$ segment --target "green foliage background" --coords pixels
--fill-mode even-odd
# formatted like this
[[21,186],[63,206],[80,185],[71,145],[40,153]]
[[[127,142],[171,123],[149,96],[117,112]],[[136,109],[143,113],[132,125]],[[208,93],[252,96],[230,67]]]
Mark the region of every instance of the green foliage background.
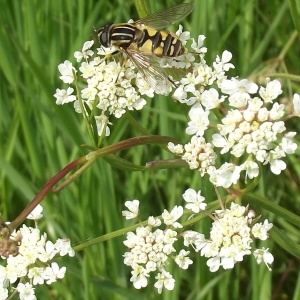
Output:
[[[57,66],[66,59],[74,62],[73,52],[81,49],[83,42],[90,40],[94,27],[99,28],[108,21],[121,22],[139,18],[133,0],[65,0],[61,1],[19,0],[8,1],[0,0],[0,139],[0,209],[3,220],[13,220],[39,191],[47,180],[74,159],[88,152],[79,145],[90,143],[81,116],[74,113],[72,105],[57,106],[53,96],[56,88],[62,88]],[[275,257],[272,273],[249,257],[233,270],[221,270],[213,274],[209,272],[203,259],[195,257],[195,264],[186,272],[174,270],[176,290],[158,295],[151,286],[141,291],[133,289],[129,281],[131,271],[123,265],[122,255],[125,250],[121,237],[90,247],[78,253],[75,258],[59,260],[59,264],[68,266],[66,278],[50,287],[36,287],[38,299],[225,299],[299,299],[300,276],[298,259],[276,244],[269,244]],[[182,22],[195,38],[200,34],[206,35],[205,45],[208,49],[207,61],[211,62],[226,49],[233,53],[233,62],[236,67],[230,75],[250,78],[260,84],[265,84],[265,77],[282,78],[286,105],[290,105],[293,92],[300,92],[299,84],[300,66],[300,38],[295,29],[300,7],[293,7],[297,1],[223,0],[196,0],[194,12]],[[145,219],[150,215],[159,215],[163,209],[182,203],[182,194],[187,187],[201,189],[209,202],[216,199],[211,187],[203,178],[184,169],[141,172],[131,172],[117,169],[101,159],[68,187],[58,194],[50,193],[43,202],[45,218],[41,223],[41,229],[47,231],[49,239],[54,240],[59,237],[69,237],[74,245],[84,241],[130,225],[120,216],[126,200],[140,199],[141,203],[141,215]],[[132,115],[152,133],[171,136],[185,142],[188,138],[183,134],[186,120],[185,109],[164,96],[149,100],[146,108]],[[300,209],[299,178],[299,154],[287,159],[288,169],[277,178],[266,167],[257,193],[299,215]],[[156,146],[142,146],[117,154],[135,163],[144,165],[148,161],[172,157],[167,152]],[[124,119],[113,119],[112,135],[107,139],[107,145],[141,134]],[[257,208],[260,214],[271,219],[282,232],[294,242],[299,244],[299,227]],[[181,3],[174,0],[150,1],[149,7],[152,12]],[[299,122],[291,120],[286,125],[299,132]],[[208,231],[209,220],[198,225],[198,229]]]

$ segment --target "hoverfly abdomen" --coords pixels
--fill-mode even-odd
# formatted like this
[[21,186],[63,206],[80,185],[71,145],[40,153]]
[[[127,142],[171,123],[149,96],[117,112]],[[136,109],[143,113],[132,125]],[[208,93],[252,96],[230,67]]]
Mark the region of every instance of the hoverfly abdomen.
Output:
[[[160,33],[160,31],[148,29],[144,29],[142,32],[142,35],[137,42],[137,46],[138,50],[146,55],[150,55],[154,54],[155,50],[159,47],[162,41],[162,37]],[[152,36],[150,33],[150,32],[154,34]]]
[[179,38],[174,34],[168,31],[162,31],[154,30],[150,28],[143,29],[143,34],[141,38],[137,42],[137,47],[139,51],[145,55],[154,55],[160,57],[176,57],[185,54],[186,50]]
[[153,54],[155,50],[156,49],[158,48],[162,41],[162,36],[160,32],[161,31],[157,31],[155,35],[152,38],[152,50]]
[[176,37],[171,34],[172,33],[162,32],[165,34],[167,33],[166,37],[162,41],[162,56],[171,57],[176,57],[181,55],[185,53],[186,51],[185,47],[183,46],[181,41]]

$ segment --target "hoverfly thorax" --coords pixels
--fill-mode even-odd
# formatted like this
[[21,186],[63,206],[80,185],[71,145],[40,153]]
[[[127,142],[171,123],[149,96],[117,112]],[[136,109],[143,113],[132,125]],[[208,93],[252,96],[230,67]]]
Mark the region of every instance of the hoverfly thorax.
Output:
[[120,47],[123,50],[127,48],[137,40],[142,33],[139,29],[132,25],[128,23],[115,24],[111,23],[106,23],[101,29],[97,31],[101,45],[105,47],[106,48],[113,46],[117,47],[121,51]]

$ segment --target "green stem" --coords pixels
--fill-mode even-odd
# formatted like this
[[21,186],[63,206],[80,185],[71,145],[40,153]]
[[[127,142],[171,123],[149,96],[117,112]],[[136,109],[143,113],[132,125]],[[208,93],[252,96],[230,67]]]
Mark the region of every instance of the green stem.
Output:
[[140,132],[144,135],[151,135],[151,133],[146,129],[142,126],[141,126],[140,122],[137,121],[132,115],[132,114],[127,111],[125,114],[126,119],[127,119],[134,129]]
[[[81,89],[79,88],[77,79],[76,78],[75,83],[77,97],[80,107],[82,113],[86,126],[87,130],[92,141],[94,141],[94,135],[91,126],[90,127],[89,117],[84,106],[81,96]],[[75,75],[74,73],[74,77],[77,78]]]
[[300,33],[295,30],[291,35],[288,41],[284,44],[284,48],[281,51],[279,57],[280,60],[283,60],[286,55],[286,54],[292,45],[299,35]]
[[128,139],[114,144],[103,148],[92,152],[87,155],[87,159],[91,159],[95,156],[99,157],[116,152],[129,148],[140,145],[149,144],[166,144],[169,142],[178,143],[178,141],[173,138],[166,136],[150,135],[152,136],[144,136],[133,138]]
[[150,11],[149,4],[148,0],[136,0],[134,1],[136,8],[136,9],[140,18],[142,18],[150,14]]
[[87,241],[72,248],[77,252],[83,250],[88,247],[111,239],[116,237],[121,236],[127,233],[127,232],[134,231],[137,227],[141,226],[146,225],[148,221],[144,221],[144,222],[137,224],[133,225],[129,227],[118,230],[115,231],[101,236]]
[[[133,231],[137,228],[142,226],[146,226],[148,222],[148,220],[136,224],[119,230],[115,231],[87,241],[78,245],[74,246],[73,248],[75,252],[81,251],[88,247],[117,237]],[[217,209],[220,205],[219,201],[214,201],[208,205],[208,209],[204,211],[195,217],[183,223],[183,227],[189,227],[194,224],[198,222],[202,219],[206,217],[207,217],[208,214]],[[189,210],[185,210],[184,214],[190,213],[190,211]],[[157,218],[162,219],[161,215]]]
[[268,74],[268,77],[280,78],[287,79],[300,82],[300,76],[298,75],[289,74],[283,73],[272,73],[274,74],[270,73],[272,74]]
[[295,0],[289,0],[289,5],[291,14],[294,24],[295,27],[298,32],[299,35],[300,33],[300,25],[299,14],[298,10],[300,7],[300,5],[297,10],[297,5]]
[[153,135],[149,136],[143,136],[135,138],[131,138],[114,144],[100,149],[95,150],[87,154],[85,157],[88,162],[81,168],[77,172],[73,174],[65,181],[54,190],[54,192],[58,192],[73,182],[76,178],[80,176],[83,171],[88,167],[93,164],[96,159],[101,157],[108,156],[113,153],[133,147],[140,145],[151,144],[165,144],[169,142],[179,143],[174,139],[167,136],[162,136]]

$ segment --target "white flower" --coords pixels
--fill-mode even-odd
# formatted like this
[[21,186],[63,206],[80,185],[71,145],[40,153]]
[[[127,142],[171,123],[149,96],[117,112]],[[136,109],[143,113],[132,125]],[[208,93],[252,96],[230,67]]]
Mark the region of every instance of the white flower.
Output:
[[119,50],[114,46],[113,46],[106,48],[101,45],[98,49],[97,47],[97,54],[101,56],[105,56],[109,54],[111,54]]
[[88,87],[81,90],[81,95],[82,99],[83,99],[88,102],[94,101],[96,99],[97,93],[97,89],[95,87],[91,86]]
[[202,195],[201,197],[201,191],[196,192],[196,191],[190,188],[186,190],[183,195],[182,195],[185,201],[189,203],[185,205],[186,208],[191,210],[195,213],[199,213],[201,210],[205,210],[207,204],[202,202],[206,200],[205,199]]
[[273,263],[274,259],[273,255],[269,252],[269,249],[261,248],[263,249],[259,249],[255,250],[253,254],[256,259],[257,263],[260,264],[263,260],[266,265],[269,271],[273,271],[272,270],[269,266],[269,264]]
[[40,219],[43,217],[42,210],[43,212],[43,208],[39,203],[34,209],[27,217],[27,219],[39,220]]
[[180,144],[176,145],[174,143],[170,142],[169,142],[167,146],[170,151],[175,154],[182,154],[184,150],[183,147],[184,146]]
[[257,163],[251,160],[247,160],[244,164],[241,165],[241,168],[245,170],[246,170],[246,177],[249,177],[247,178],[252,179],[258,176],[259,174],[259,167]]
[[233,78],[229,80],[225,80],[221,82],[220,87],[223,93],[231,95],[235,93],[239,93],[241,95],[245,93],[253,94],[257,92],[258,86],[254,83],[252,83],[246,79],[238,80],[235,78]]
[[152,217],[154,216],[149,216],[148,221],[148,225],[154,227],[159,227],[161,224],[162,223],[160,219],[158,218]]
[[214,151],[212,144],[206,143],[205,138],[194,135],[189,143],[184,145],[185,152],[181,158],[186,161],[189,165],[190,169],[198,169],[202,177],[215,165],[217,155]]
[[[226,251],[222,251],[223,252],[222,255],[226,255],[225,254],[229,256],[232,255],[232,257],[222,257],[221,262],[222,267],[226,270],[226,269],[230,269],[234,268],[235,261],[236,262],[241,260],[237,259],[238,257],[237,253],[236,253],[235,249],[226,249]],[[221,251],[219,252],[221,253]]]
[[257,238],[261,240],[266,240],[268,237],[268,232],[273,226],[273,224],[268,222],[267,218],[264,222],[265,223],[257,223],[252,227],[251,231],[255,238]]
[[179,25],[179,29],[176,31],[176,35],[180,38],[180,40],[184,46],[186,43],[190,38],[190,32],[188,31],[183,31],[185,32],[182,31],[183,27],[180,23]]
[[[7,272],[5,267],[1,265],[0,266],[0,288],[2,283],[3,286],[3,284],[7,279]],[[0,298],[1,300],[1,296]]]
[[59,253],[60,256],[70,255],[68,256],[73,257],[75,256],[75,251],[72,249],[70,239],[66,238],[62,239],[58,239],[54,245],[54,249]]
[[21,300],[33,300],[37,299],[35,295],[33,286],[29,283],[28,282],[24,284],[23,283],[19,283],[16,289],[19,293],[19,296]]
[[28,274],[28,278],[33,279],[32,281],[33,285],[42,284],[44,284],[44,280],[43,276],[42,276],[44,272],[44,268],[34,267],[32,268],[30,268]]
[[58,264],[56,262],[52,262],[50,266],[46,267],[42,275],[43,279],[45,280],[47,284],[50,284],[57,281],[57,279],[61,279],[65,276],[66,268],[66,267],[59,268]]
[[[248,207],[241,206],[235,203],[231,203],[230,209],[218,210],[214,212],[215,218],[210,233],[210,239],[206,240],[203,235],[192,231],[187,231],[184,235],[184,245],[187,246],[191,245],[194,246],[195,251],[199,251],[201,256],[208,257],[207,264],[211,272],[216,272],[221,266],[225,269],[232,269],[236,263],[242,261],[245,255],[251,255],[251,249],[253,229],[251,231],[251,224],[252,218],[256,215],[252,212],[250,215],[248,212]],[[266,236],[266,232],[273,226],[266,219],[264,223],[254,229],[254,232],[258,232],[257,236],[263,240]]]
[[276,102],[275,102],[272,107],[272,108],[269,112],[269,116],[270,120],[276,120],[280,118],[284,115],[285,111],[285,105],[283,104],[279,104]]
[[75,59],[76,57],[77,62],[79,62],[84,58],[86,59],[92,56],[93,56],[94,52],[91,50],[89,50],[92,46],[94,43],[94,41],[92,40],[90,41],[86,41],[83,46],[81,53],[80,51],[76,51],[74,54]]
[[56,89],[56,94],[55,92],[54,96],[56,99],[56,103],[57,105],[61,105],[66,103],[75,101],[76,100],[76,96],[72,94],[74,90],[73,88],[69,87],[68,86],[67,90],[63,89]]
[[205,90],[202,94],[202,99],[201,104],[208,110],[218,107],[219,104],[225,100],[225,96],[223,96],[220,98],[217,90],[213,88],[208,89],[210,90]]
[[[183,233],[184,240],[184,244],[185,246],[189,246],[194,244],[196,247],[196,251],[198,251],[202,249],[201,245],[202,243],[204,247],[204,243],[206,243],[204,235],[195,231],[189,230]],[[198,248],[197,249],[197,244],[200,247]]]
[[296,94],[296,92],[293,96],[293,105],[294,113],[296,116],[300,116],[300,98],[299,94]]
[[[11,288],[15,288],[20,294],[20,299],[36,299],[32,285],[44,284],[45,280],[47,284],[50,284],[58,279],[63,278],[66,270],[65,266],[60,269],[56,263],[52,263],[51,266],[46,267],[54,256],[59,253],[64,256],[67,252],[71,257],[74,252],[70,245],[70,241],[66,239],[60,240],[54,245],[51,241],[47,241],[47,233],[41,234],[38,228],[33,228],[23,225],[18,231],[14,231],[11,235],[11,238],[19,242],[18,250],[19,250],[18,255],[8,257],[6,261],[6,266],[4,269],[0,267],[0,286],[4,283],[8,285],[10,282]],[[37,217],[40,211],[38,207],[38,211],[34,213]],[[12,285],[16,282],[20,283],[15,287]],[[18,239],[21,235],[22,239]],[[56,246],[60,243],[60,247]],[[55,247],[59,248],[58,251]]]
[[95,116],[95,117],[97,128],[98,135],[101,136],[103,135],[103,131],[105,130],[105,136],[109,136],[110,134],[110,127],[109,129],[108,125],[112,125],[112,123],[111,123],[106,115],[103,114],[99,116]]
[[133,219],[137,217],[139,212],[139,200],[134,200],[132,201],[126,201],[124,205],[130,210],[128,211],[126,210],[122,211],[122,215],[128,219]]
[[220,132],[220,134],[224,135],[232,133],[237,127],[237,124],[241,123],[244,119],[244,117],[242,113],[239,110],[235,109],[236,110],[232,110],[228,111],[227,115],[222,119],[222,124],[218,124],[218,128]]
[[199,103],[197,103],[190,109],[189,114],[191,121],[188,122],[188,126],[186,129],[186,133],[190,135],[196,134],[198,136],[203,136],[205,131],[209,125],[209,121],[208,117],[209,115],[209,111],[204,111],[202,107]]
[[172,97],[173,97],[173,99],[177,100],[182,103],[185,103],[187,98],[187,93],[183,85],[179,85],[175,90]]
[[140,280],[145,283],[145,276],[148,277],[145,273],[153,272],[162,266],[167,264],[168,257],[175,251],[173,245],[177,240],[177,232],[168,228],[164,231],[159,228],[152,232],[153,226],[148,226],[146,227],[139,227],[136,229],[136,233],[130,232],[127,233],[127,239],[122,243],[128,247],[130,251],[124,254],[124,264],[130,266],[135,271],[131,274],[133,275],[131,282],[137,280],[137,285],[140,285]]
[[182,225],[175,220],[179,219],[182,216],[183,212],[183,207],[181,206],[175,206],[170,213],[165,209],[164,210],[163,214],[162,212],[162,217],[165,224],[169,226],[173,226],[175,228],[182,228]]
[[44,249],[41,249],[38,257],[42,262],[46,262],[54,257],[58,252],[58,251],[55,247],[53,242],[48,240],[45,244]]
[[242,169],[241,167],[231,163],[224,163],[220,168],[212,171],[210,175],[210,181],[217,186],[221,186],[225,188],[229,188],[232,184],[236,184],[240,176]]
[[194,262],[187,256],[190,252],[191,251],[186,251],[182,249],[179,253],[175,258],[175,262],[177,263],[179,267],[183,269],[188,269],[186,268],[190,267],[188,266]]
[[250,98],[250,95],[247,93],[241,93],[243,94],[237,93],[233,93],[235,94],[230,95],[228,99],[229,99],[229,102],[230,106],[237,108],[242,108],[246,106]]
[[8,290],[5,288],[1,286],[0,287],[0,299],[3,300],[7,299],[8,297]]
[[218,55],[216,59],[216,60],[213,64],[214,68],[218,71],[222,70],[227,71],[231,68],[234,68],[234,65],[231,63],[228,62],[232,59],[232,53],[226,50],[222,53],[221,59]]
[[296,134],[296,132],[290,132],[286,134],[285,134],[281,141],[280,146],[285,153],[287,154],[291,154],[295,153],[296,149],[297,149],[297,145],[293,140],[293,139]]
[[205,53],[207,52],[207,48],[206,47],[202,47],[205,39],[206,37],[204,35],[200,35],[199,34],[198,39],[196,43],[195,39],[192,39],[193,43],[192,41],[191,48],[197,53]]
[[76,74],[76,70],[72,65],[72,63],[66,60],[65,59],[64,63],[60,64],[58,67],[58,69],[62,76],[60,76],[60,78],[64,83],[68,83],[69,84],[73,82],[75,78],[74,79],[75,72]]
[[219,256],[216,256],[211,258],[207,260],[207,265],[209,268],[210,272],[214,272],[218,271],[218,270],[221,265],[221,261]]
[[137,263],[134,267],[132,273],[131,271],[132,276],[130,279],[131,282],[133,282],[133,286],[137,289],[141,289],[142,287],[146,287],[148,283],[147,277],[149,277],[149,275],[146,271],[146,269],[141,266],[140,267]]
[[212,143],[215,147],[222,148],[220,153],[222,154],[227,153],[232,146],[233,146],[234,142],[234,141],[229,142],[223,135],[217,133],[212,135]]
[[269,112],[266,107],[261,107],[263,108],[260,108],[257,114],[257,119],[259,122],[263,122],[268,120],[269,116]]
[[139,93],[142,95],[146,95],[151,98],[155,97],[154,96],[154,91],[150,86],[144,79],[141,75],[142,74],[138,73],[136,79],[136,84],[139,90]]
[[281,172],[282,171],[286,169],[286,164],[283,160],[275,159],[274,160],[270,160],[270,166],[272,173],[276,174],[274,175],[279,175]]
[[278,80],[272,80],[274,81],[269,81],[266,86],[266,88],[262,87],[260,88],[259,93],[260,95],[266,103],[272,103],[274,99],[275,99],[282,93],[281,84]]
[[163,271],[163,272],[156,274],[158,275],[154,278],[158,280],[157,281],[154,285],[155,288],[157,288],[159,294],[161,294],[162,290],[163,286],[164,287],[168,290],[173,290],[175,285],[175,281],[171,274],[168,272],[164,270]]

